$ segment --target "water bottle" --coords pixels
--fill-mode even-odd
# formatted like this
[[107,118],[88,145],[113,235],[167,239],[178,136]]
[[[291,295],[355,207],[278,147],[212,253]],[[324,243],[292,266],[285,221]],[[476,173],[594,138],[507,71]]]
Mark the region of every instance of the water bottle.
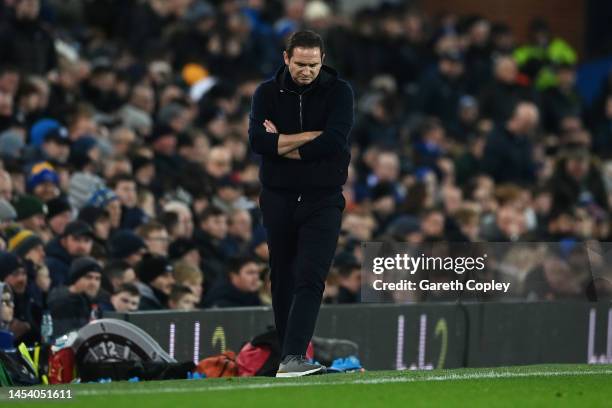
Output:
[[91,322],[96,320],[99,318],[98,313],[98,306],[97,304],[93,304],[91,307],[91,309],[89,321]]
[[52,317],[49,311],[45,311],[42,316],[41,329],[41,334],[42,340],[44,344],[50,344],[52,340],[53,332],[53,322]]

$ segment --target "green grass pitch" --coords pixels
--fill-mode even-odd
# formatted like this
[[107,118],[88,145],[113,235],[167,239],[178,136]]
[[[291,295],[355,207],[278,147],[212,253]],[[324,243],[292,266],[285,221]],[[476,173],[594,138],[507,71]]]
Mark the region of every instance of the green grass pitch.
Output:
[[76,384],[56,387],[69,387],[73,393],[73,400],[49,401],[7,401],[7,389],[0,389],[0,406],[54,406],[98,408],[209,407],[267,408],[280,407],[470,407],[612,407],[612,365],[536,365],[529,366],[482,369],[463,369],[420,371],[375,371],[362,373],[322,375],[295,379],[255,378],[239,378],[143,382],[137,383],[118,382],[107,384]]

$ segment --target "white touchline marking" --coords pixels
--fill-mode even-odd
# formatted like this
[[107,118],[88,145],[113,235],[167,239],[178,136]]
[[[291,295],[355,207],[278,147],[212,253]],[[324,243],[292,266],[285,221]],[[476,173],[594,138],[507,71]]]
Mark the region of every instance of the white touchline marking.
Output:
[[[612,374],[612,369],[608,370],[586,371],[537,371],[521,373],[505,372],[460,373],[454,374],[452,373],[427,377],[412,377],[406,376],[375,379],[361,379],[332,382],[319,381],[299,382],[291,382],[276,378],[276,382],[258,384],[212,385],[201,387],[162,387],[149,389],[115,390],[111,389],[89,390],[81,390],[73,388],[76,396],[92,396],[138,394],[173,393],[182,393],[235,390],[276,388],[289,387],[330,386],[358,384],[374,384],[443,381],[482,379],[517,378],[536,377],[555,377],[589,375],[605,375]],[[196,381],[207,381],[205,379]]]

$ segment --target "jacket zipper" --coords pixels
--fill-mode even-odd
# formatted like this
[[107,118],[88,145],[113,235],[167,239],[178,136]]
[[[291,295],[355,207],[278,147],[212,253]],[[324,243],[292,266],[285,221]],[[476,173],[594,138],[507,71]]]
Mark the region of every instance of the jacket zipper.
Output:
[[313,88],[310,88],[306,90],[301,94],[298,93],[289,89],[283,87],[283,89],[287,92],[297,95],[299,98],[299,114],[300,128],[300,132],[303,132],[303,113],[302,96],[311,90]]
[[302,94],[299,94],[299,106],[300,128],[300,132],[303,132],[303,123],[302,106]]

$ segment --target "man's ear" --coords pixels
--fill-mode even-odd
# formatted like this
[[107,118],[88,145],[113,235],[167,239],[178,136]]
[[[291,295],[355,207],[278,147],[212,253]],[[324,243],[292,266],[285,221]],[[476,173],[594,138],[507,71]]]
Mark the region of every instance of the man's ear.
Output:
[[287,51],[283,51],[283,57],[285,65],[289,66],[289,57]]

